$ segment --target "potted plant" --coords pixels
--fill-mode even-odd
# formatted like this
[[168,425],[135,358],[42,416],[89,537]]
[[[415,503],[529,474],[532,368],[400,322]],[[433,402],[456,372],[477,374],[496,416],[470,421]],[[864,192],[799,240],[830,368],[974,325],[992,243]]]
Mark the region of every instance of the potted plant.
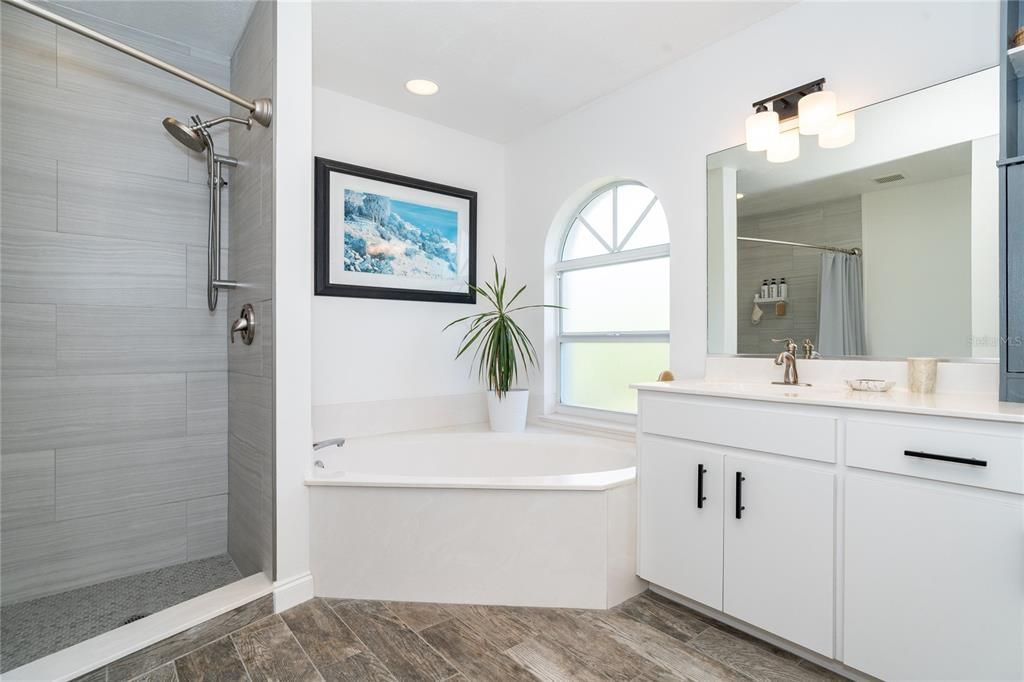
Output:
[[535,348],[526,333],[512,317],[512,313],[534,308],[558,308],[559,306],[543,304],[512,306],[527,287],[523,286],[510,296],[506,297],[507,271],[499,275],[497,263],[495,258],[493,280],[482,287],[470,285],[471,289],[492,306],[491,310],[460,318],[448,324],[444,329],[469,321],[469,327],[461,340],[456,360],[475,346],[474,361],[478,366],[478,375],[488,388],[488,409],[491,431],[508,432],[520,432],[525,429],[529,395],[528,388],[512,388],[519,376],[520,363],[526,375],[530,365],[538,366]]

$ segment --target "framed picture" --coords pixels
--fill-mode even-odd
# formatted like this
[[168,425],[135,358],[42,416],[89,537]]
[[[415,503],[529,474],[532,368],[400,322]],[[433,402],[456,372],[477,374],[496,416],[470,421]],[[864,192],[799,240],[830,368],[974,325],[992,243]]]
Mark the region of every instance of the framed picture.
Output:
[[475,303],[475,294],[469,285],[476,282],[475,264],[477,192],[316,157],[315,162],[315,294],[322,295],[464,303]]

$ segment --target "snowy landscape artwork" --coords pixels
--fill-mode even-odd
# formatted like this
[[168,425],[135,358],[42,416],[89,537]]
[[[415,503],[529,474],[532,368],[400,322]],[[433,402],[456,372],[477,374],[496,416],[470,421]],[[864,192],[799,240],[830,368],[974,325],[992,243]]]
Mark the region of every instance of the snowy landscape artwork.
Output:
[[346,271],[439,279],[455,279],[457,275],[457,253],[458,215],[456,211],[391,199],[389,196],[344,189],[344,267]]
[[476,192],[317,158],[316,163],[316,294],[327,295],[470,303],[476,299],[469,284],[475,284],[475,238]]

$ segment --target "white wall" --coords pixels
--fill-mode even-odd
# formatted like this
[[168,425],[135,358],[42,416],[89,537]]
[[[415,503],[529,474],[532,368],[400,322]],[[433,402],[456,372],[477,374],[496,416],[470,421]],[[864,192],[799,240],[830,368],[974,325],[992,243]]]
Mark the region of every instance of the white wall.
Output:
[[[480,305],[330,297],[313,298],[313,385],[314,427],[317,438],[484,420],[483,388],[471,372],[468,358],[454,362],[461,333],[454,328],[442,334],[442,328],[451,320],[485,309]],[[504,264],[505,226],[505,154],[503,146],[322,88],[314,88],[313,141],[315,155],[477,191],[479,195],[477,222],[477,280],[487,279],[492,271],[492,255]],[[513,270],[510,277],[517,282],[522,276]]]
[[[864,304],[868,354],[879,357],[931,356],[963,358],[971,356],[971,175],[865,193],[861,202],[862,239],[864,251]],[[922,295],[922,289],[933,289],[934,295]]]
[[309,572],[309,504],[304,479],[310,469],[311,419],[310,300],[312,296],[312,61],[312,14],[309,2],[275,2],[276,63],[274,113],[274,357],[275,527],[276,577],[274,599],[277,612],[313,597],[312,577]]
[[[509,203],[508,224],[515,225],[515,238],[508,241],[509,268],[538,292],[545,285],[545,249],[552,223],[583,190],[602,178],[629,177],[652,187],[663,203],[671,228],[673,292],[689,292],[672,297],[671,367],[677,376],[703,376],[706,346],[706,308],[705,155],[743,142],[743,122],[753,100],[824,75],[845,109],[856,108],[997,64],[998,3],[994,2],[907,3],[803,2],[540,129],[508,146],[508,196],[517,198]],[[529,324],[534,337],[542,335],[541,323]],[[550,393],[552,377],[546,374],[546,387]]]

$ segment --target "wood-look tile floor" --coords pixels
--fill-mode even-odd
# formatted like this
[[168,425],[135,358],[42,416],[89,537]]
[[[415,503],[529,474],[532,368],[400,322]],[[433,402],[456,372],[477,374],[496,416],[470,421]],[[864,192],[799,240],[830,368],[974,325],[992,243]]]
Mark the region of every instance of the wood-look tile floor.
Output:
[[600,611],[323,599],[313,599],[283,613],[267,616],[160,666],[137,679],[150,681],[271,680],[295,681],[342,680],[422,680],[426,681],[607,680],[650,681],[675,680],[786,680],[790,681],[837,680],[842,678],[813,664],[649,592],[608,611]]

